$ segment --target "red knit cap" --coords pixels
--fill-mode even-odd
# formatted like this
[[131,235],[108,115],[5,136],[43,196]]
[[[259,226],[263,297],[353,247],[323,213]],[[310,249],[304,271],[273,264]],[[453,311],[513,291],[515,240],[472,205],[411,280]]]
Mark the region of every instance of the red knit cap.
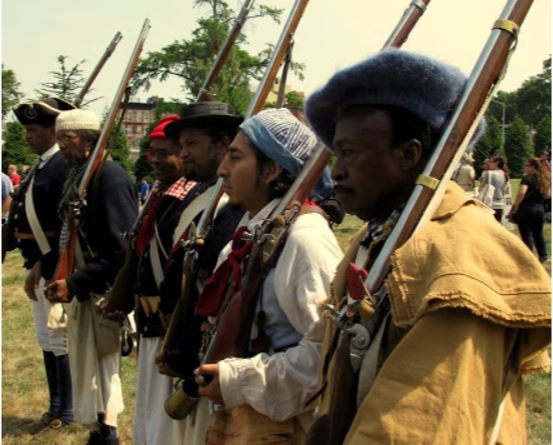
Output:
[[156,139],[169,139],[164,132],[165,127],[172,122],[180,119],[180,116],[176,115],[171,115],[162,118],[157,125],[152,131],[149,136],[149,141]]

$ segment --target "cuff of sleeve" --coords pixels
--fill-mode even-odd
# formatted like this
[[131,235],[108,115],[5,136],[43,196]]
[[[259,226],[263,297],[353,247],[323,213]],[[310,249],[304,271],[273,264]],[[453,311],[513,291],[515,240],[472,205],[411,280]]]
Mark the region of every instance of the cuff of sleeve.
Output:
[[222,361],[218,362],[219,368],[219,381],[221,394],[224,402],[225,408],[230,409],[245,404],[246,402],[241,389],[240,374],[240,370],[239,366],[233,366],[233,362],[237,359],[227,359]]
[[66,279],[67,285],[69,292],[70,297],[76,297],[79,302],[81,302],[85,301],[90,298],[88,294],[80,295],[77,292],[77,287],[72,276],[71,276]]

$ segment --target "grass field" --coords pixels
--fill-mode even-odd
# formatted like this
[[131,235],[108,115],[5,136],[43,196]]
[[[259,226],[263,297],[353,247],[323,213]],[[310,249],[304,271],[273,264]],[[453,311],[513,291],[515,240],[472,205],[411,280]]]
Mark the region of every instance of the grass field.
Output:
[[[58,432],[46,429],[35,435],[29,434],[29,424],[47,410],[47,387],[41,352],[35,339],[33,317],[30,303],[23,291],[23,282],[25,273],[21,266],[22,261],[18,253],[13,252],[7,255],[2,271],[2,445],[76,445],[85,443],[89,431],[75,424]],[[533,445],[551,444],[551,375],[526,376],[525,383],[527,392],[529,443]],[[121,443],[128,445],[132,444],[131,431],[132,414],[134,410],[135,364],[135,356],[123,358],[122,377],[124,398],[126,409],[119,419]],[[334,230],[343,249],[347,244],[347,240],[359,227],[360,221],[353,217],[348,216],[342,224]],[[546,229],[548,247],[550,253],[550,225]],[[550,271],[551,263],[546,264]]]

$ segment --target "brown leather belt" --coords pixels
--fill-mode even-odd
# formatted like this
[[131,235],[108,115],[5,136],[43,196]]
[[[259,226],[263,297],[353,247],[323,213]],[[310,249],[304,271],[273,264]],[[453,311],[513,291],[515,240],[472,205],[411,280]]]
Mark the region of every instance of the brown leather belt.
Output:
[[[35,239],[35,236],[31,233],[27,233],[15,232],[14,236],[18,239]],[[58,232],[54,231],[45,231],[44,233],[46,237],[47,237],[51,238],[56,236]]]

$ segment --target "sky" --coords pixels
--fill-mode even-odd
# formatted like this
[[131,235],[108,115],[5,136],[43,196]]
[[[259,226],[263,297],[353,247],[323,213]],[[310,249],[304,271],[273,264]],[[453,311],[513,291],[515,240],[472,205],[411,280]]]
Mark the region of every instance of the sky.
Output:
[[[158,50],[174,41],[189,38],[198,18],[210,14],[207,7],[193,7],[194,0],[7,0],[2,0],[2,62],[4,67],[14,71],[26,98],[36,98],[35,90],[43,82],[51,80],[50,71],[58,70],[57,55],[66,55],[69,67],[84,59],[83,74],[87,78],[117,30],[123,34],[123,38],[93,85],[92,97],[103,97],[89,107],[99,114],[110,106],[145,18],[151,19],[151,28],[145,44],[144,53]],[[335,72],[365,58],[379,50],[409,4],[409,0],[310,0],[296,33],[293,59],[306,65],[303,82],[290,74],[288,82],[292,88],[308,95],[322,85]],[[492,25],[502,12],[505,2],[501,0],[433,0],[402,49],[423,53],[457,66],[468,76],[488,38]],[[527,78],[542,72],[542,63],[551,52],[551,1],[535,0],[522,27],[518,44],[500,88],[505,91],[515,91]],[[285,8],[281,26],[264,17],[247,23],[243,30],[248,40],[248,49],[254,53],[261,50],[267,43],[276,43],[294,0],[256,0],[256,2]],[[135,93],[134,99],[144,101],[152,95],[185,101],[187,97],[178,78],[161,83],[156,82],[148,92],[142,90]],[[235,11],[239,10],[243,0],[226,0]]]

